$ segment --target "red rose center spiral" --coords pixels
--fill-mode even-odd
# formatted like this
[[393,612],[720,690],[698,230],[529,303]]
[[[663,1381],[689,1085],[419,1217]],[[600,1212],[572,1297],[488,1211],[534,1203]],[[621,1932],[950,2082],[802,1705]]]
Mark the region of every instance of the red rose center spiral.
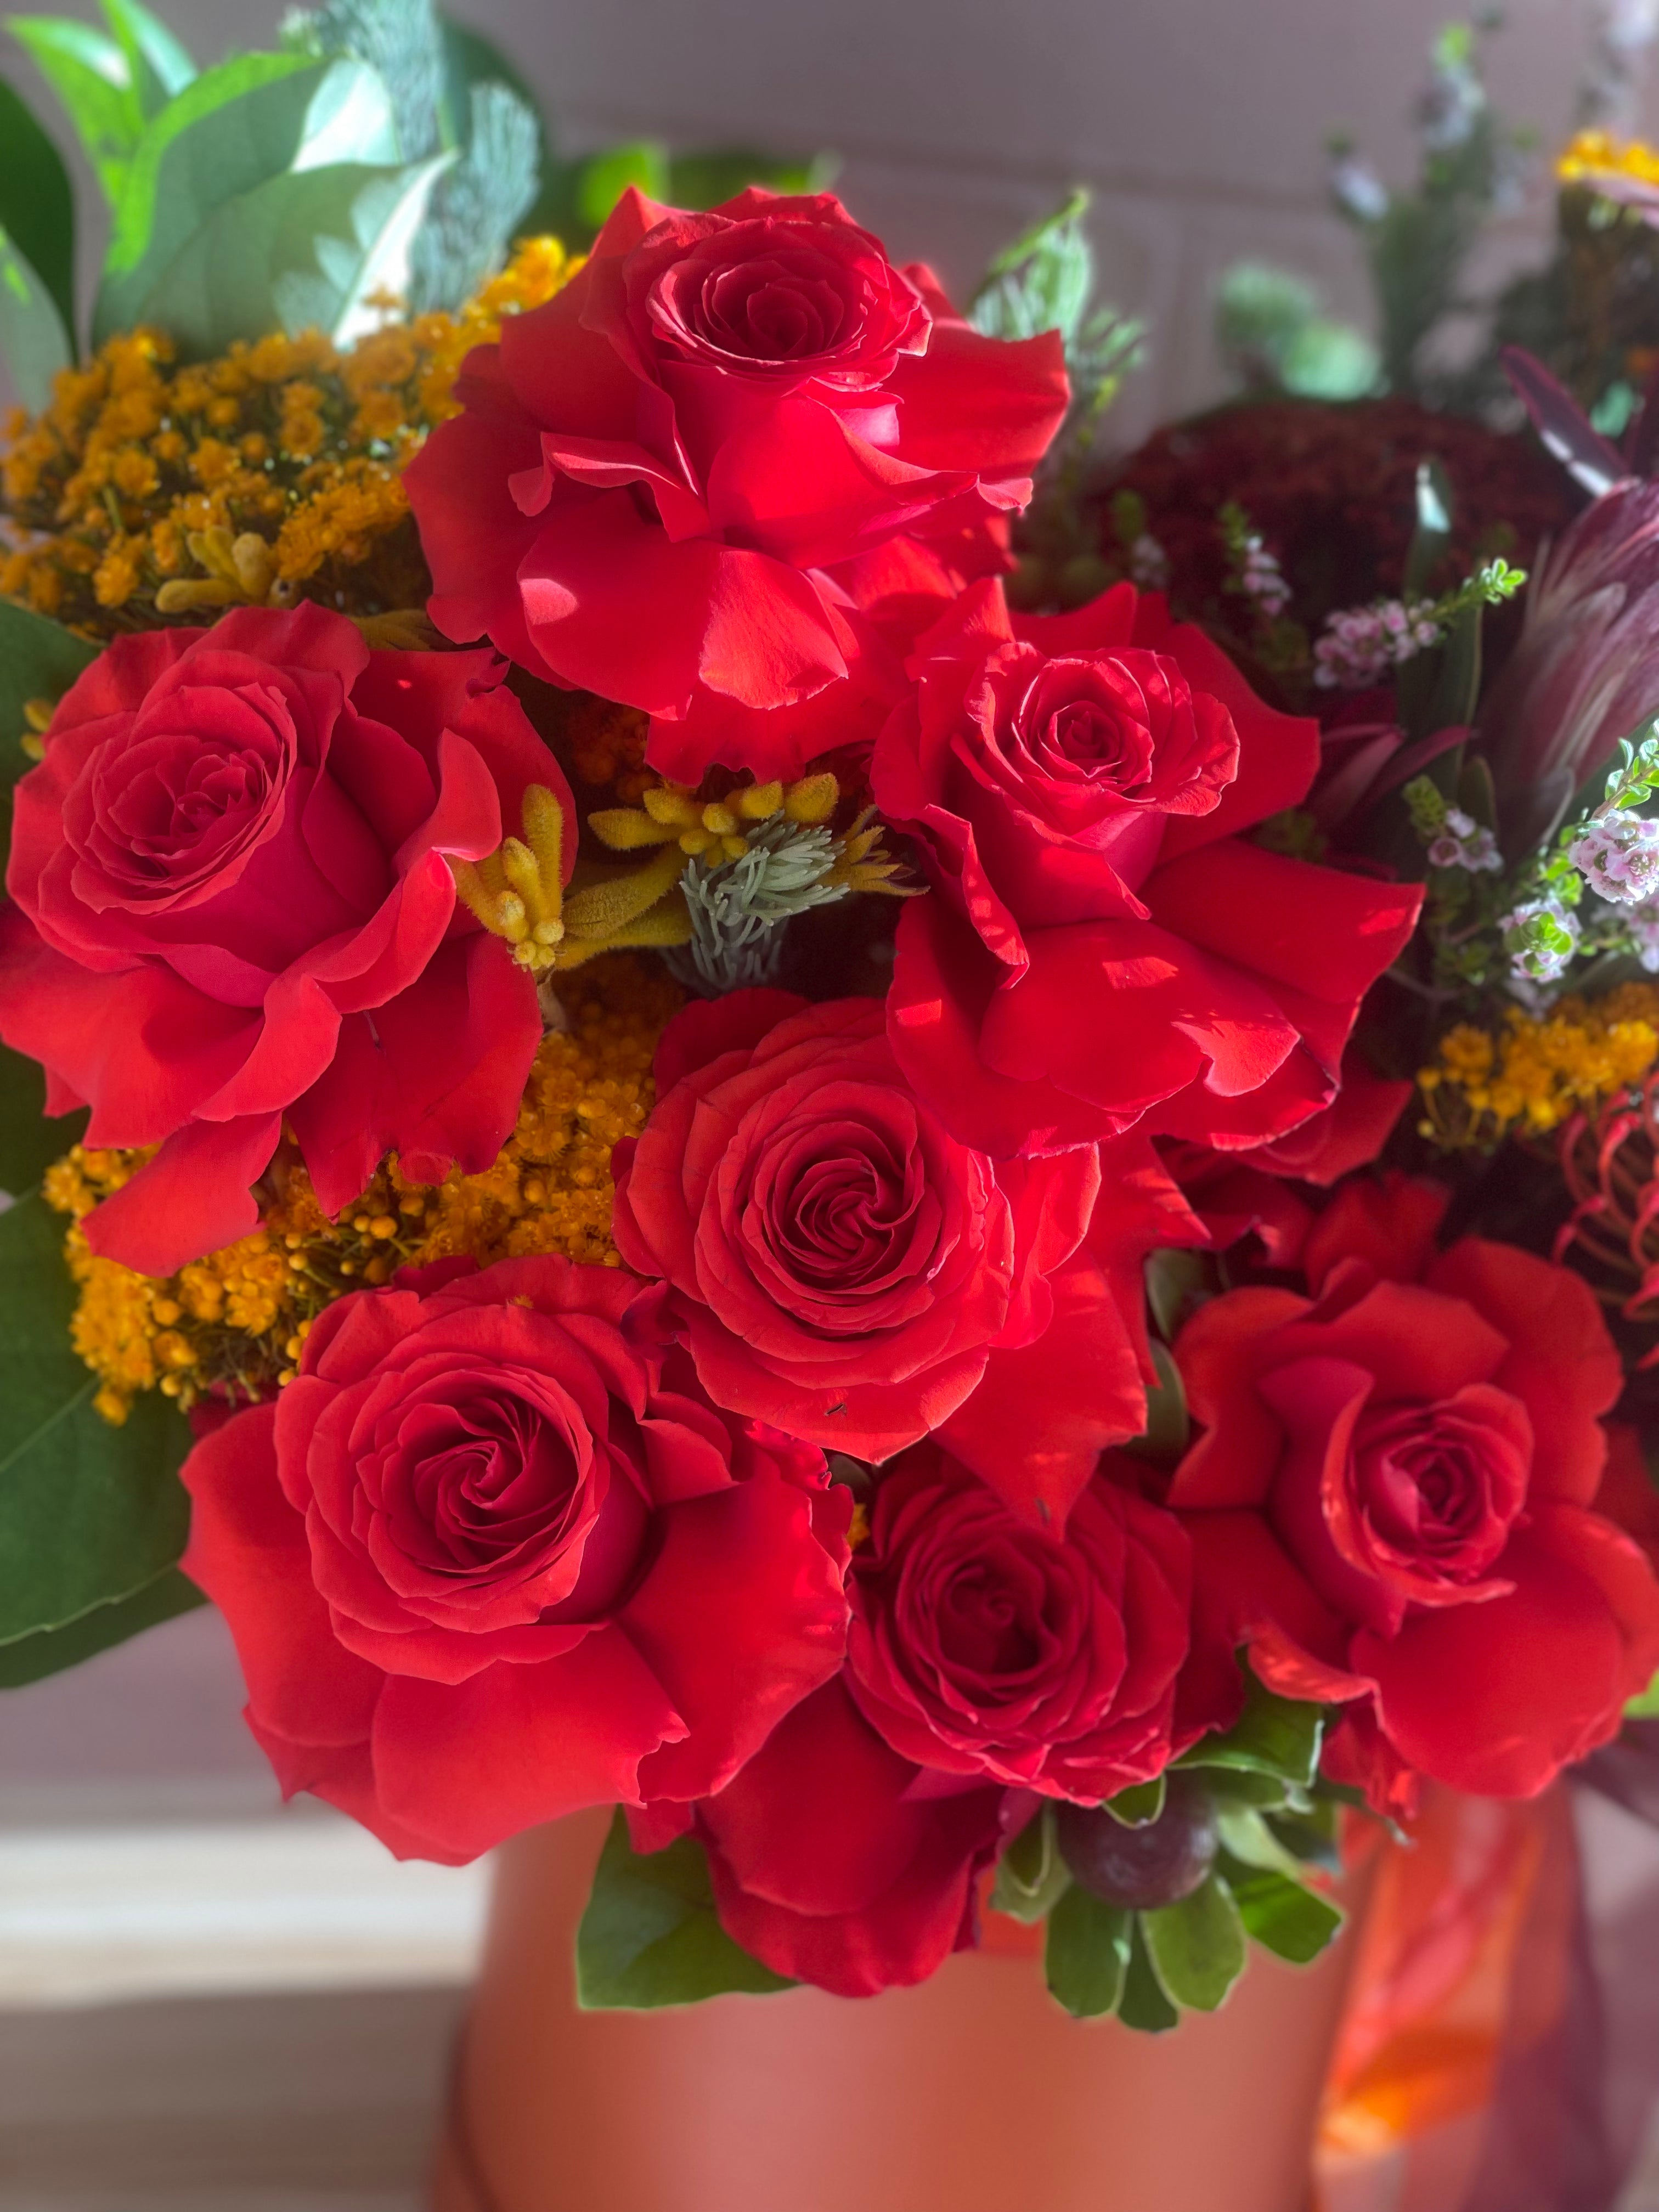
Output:
[[1379,1561],[1459,1584],[1484,1576],[1501,1554],[1526,1492],[1528,1468],[1512,1437],[1455,1400],[1437,1406],[1373,1407],[1362,1415],[1354,1432],[1352,1488],[1371,1547]]
[[278,699],[204,688],[176,692],[165,703],[166,726],[112,740],[94,760],[89,781],[89,810],[73,812],[65,823],[67,842],[89,859],[123,894],[140,899],[163,894],[169,902],[222,873],[254,842],[283,794],[295,742],[292,722]]

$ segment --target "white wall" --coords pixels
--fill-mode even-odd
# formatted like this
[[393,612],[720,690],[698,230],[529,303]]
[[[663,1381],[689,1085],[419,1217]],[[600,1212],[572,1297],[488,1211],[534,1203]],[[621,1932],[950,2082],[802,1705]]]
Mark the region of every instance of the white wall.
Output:
[[[1158,343],[1156,368],[1125,410],[1128,430],[1210,397],[1217,375],[1208,344],[1208,299],[1217,272],[1243,253],[1269,254],[1324,282],[1343,312],[1363,315],[1366,299],[1349,235],[1324,208],[1321,143],[1333,127],[1358,131],[1387,175],[1402,175],[1411,158],[1406,118],[1429,37],[1459,0],[455,0],[456,11],[509,46],[574,146],[651,133],[683,145],[742,137],[802,154],[832,147],[843,156],[842,194],[901,258],[932,258],[957,290],[970,286],[988,253],[1079,180],[1097,188],[1097,232],[1106,281],[1120,303],[1150,316]],[[1555,142],[1568,126],[1589,0],[1509,0],[1509,27],[1495,43],[1492,75],[1501,104]],[[153,0],[203,58],[267,34],[283,0]],[[1543,223],[1543,192],[1506,249],[1517,253]],[[23,83],[30,72],[14,55],[0,64]],[[90,15],[92,0],[59,0]]]

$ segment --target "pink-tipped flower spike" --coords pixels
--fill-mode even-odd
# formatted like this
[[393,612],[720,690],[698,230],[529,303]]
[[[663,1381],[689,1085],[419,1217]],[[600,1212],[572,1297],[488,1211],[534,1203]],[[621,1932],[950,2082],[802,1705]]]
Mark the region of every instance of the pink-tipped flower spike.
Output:
[[1540,564],[1528,595],[1523,634],[1482,710],[1477,735],[1492,772],[1499,804],[1499,839],[1504,850],[1517,854],[1540,845],[1562,817],[1575,792],[1610,762],[1620,739],[1651,716],[1659,702],[1659,483],[1630,479],[1599,495],[1570,526]]

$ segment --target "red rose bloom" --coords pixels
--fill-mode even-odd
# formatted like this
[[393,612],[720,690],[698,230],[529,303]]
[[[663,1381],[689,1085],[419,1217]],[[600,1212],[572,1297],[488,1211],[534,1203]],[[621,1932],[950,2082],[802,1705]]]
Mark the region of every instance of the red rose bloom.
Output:
[[1621,1367],[1592,1292],[1580,1277],[1524,1251],[1471,1237],[1437,1255],[1433,1233],[1447,1194],[1398,1178],[1346,1187],[1310,1235],[1304,1261],[1312,1297],[1269,1288],[1234,1291],[1199,1310],[1175,1346],[1191,1409],[1206,1431],[1177,1471],[1170,1496],[1194,1535],[1203,1607],[1251,1651],[1261,1679],[1289,1697],[1354,1704],[1335,1747],[1341,1771],[1366,1781],[1376,1800],[1400,1802],[1402,1768],[1483,1796],[1528,1796],[1619,1729],[1623,1704],[1659,1666],[1659,1584],[1638,1547],[1593,1510],[1607,1447],[1601,1419],[1621,1390]]
[[982,1482],[929,1443],[918,1447],[882,1479],[873,1498],[870,1543],[854,1554],[847,1686],[860,1711],[890,1746],[919,1765],[1094,1804],[1157,1775],[1206,1727],[1230,1724],[1232,1710],[1176,1721],[1176,1681],[1189,1650],[1192,1559],[1187,1534],[1174,1514],[1101,1475],[1074,1502],[1062,1536],[1013,1515]]
[[155,1159],[88,1219],[94,1249],[162,1276],[258,1226],[249,1187],[268,1164],[287,1115],[326,1211],[350,1204],[389,1148],[419,1177],[487,1168],[510,1132],[541,1031],[533,984],[458,905],[448,857],[476,859],[495,848],[529,782],[545,781],[569,805],[568,787],[486,653],[371,653],[350,621],[309,605],[289,613],[239,610],[207,632],[172,629],[119,638],[60,702],[40,763],[19,783],[7,886],[16,905],[0,910],[0,1036],[46,1065],[52,1113],[89,1103],[91,1145],[162,1147]]
[[975,1879],[1000,1847],[1006,1791],[984,1785],[938,1784],[883,1741],[854,1707],[842,1677],[826,1685],[789,1713],[731,1784],[696,1808],[695,1829],[705,1844],[718,1917],[735,1941],[775,1971],[850,1997],[926,1980],[953,1949],[972,1948],[976,1937]]
[[836,1672],[844,1647],[847,1492],[828,1488],[821,1454],[712,1409],[684,1358],[652,1328],[653,1294],[615,1272],[538,1256],[470,1273],[448,1262],[403,1286],[349,1297],[326,1310],[308,1336],[301,1372],[274,1405],[247,1411],[197,1444],[184,1470],[195,1506],[185,1570],[227,1613],[249,1686],[248,1718],[287,1792],[312,1790],[364,1823],[400,1855],[465,1861],[524,1828],[592,1803],[693,1798],[721,1788],[792,1705]]
[[1095,1150],[1000,1165],[956,1141],[917,1098],[896,1063],[878,1003],[860,999],[812,1005],[778,991],[744,991],[686,1009],[665,1030],[657,1059],[658,1103],[637,1145],[617,1146],[614,1237],[629,1266],[665,1278],[700,1376],[715,1401],[815,1442],[879,1461],[932,1431],[1020,1510],[1063,1516],[1105,1444],[1139,1433],[1145,1411],[1138,1349],[1141,1259],[1152,1246],[1202,1237],[1150,1154],[1115,1153],[1104,1168]]
[[1304,796],[1318,765],[1318,727],[1265,707],[1215,645],[1125,584],[1073,616],[1011,623],[999,584],[971,589],[916,648],[915,692],[895,709],[876,745],[872,787],[884,812],[917,836],[935,890],[902,915],[890,1016],[896,1053],[919,1091],[963,1139],[1000,1156],[1093,1142],[1132,1128],[1237,1151],[1283,1137],[1328,1106],[1338,1091],[1342,1051],[1364,992],[1408,939],[1422,892],[1285,858],[1240,835]]
[[437,429],[405,477],[435,586],[432,617],[454,639],[488,635],[514,660],[547,680],[587,689],[659,717],[647,756],[664,773],[694,784],[717,759],[766,777],[798,773],[809,757],[845,739],[848,704],[868,690],[860,663],[874,645],[853,579],[832,574],[906,532],[930,538],[957,556],[964,530],[982,540],[981,566],[999,557],[987,529],[1030,497],[1030,473],[1064,414],[1067,389],[1057,335],[1013,344],[983,338],[953,313],[925,268],[901,272],[831,196],[781,197],[754,189],[706,215],[661,209],[630,189],[607,221],[581,270],[552,301],[505,324],[499,344],[474,351],[456,388],[466,411]]

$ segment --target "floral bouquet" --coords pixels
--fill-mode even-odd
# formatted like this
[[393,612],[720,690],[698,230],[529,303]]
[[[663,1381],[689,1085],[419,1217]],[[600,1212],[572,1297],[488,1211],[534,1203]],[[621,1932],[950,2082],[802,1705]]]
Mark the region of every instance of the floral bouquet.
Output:
[[340,1807],[400,1854],[457,1863],[583,1807],[617,1808],[577,1948],[583,2002],[639,2008],[805,1981],[852,1996],[921,1980],[995,1918],[1041,1923],[1048,1986],[1069,2011],[1156,2031],[1223,2001],[1254,1942],[1304,1962],[1331,1940],[1345,1835],[1371,1820],[1409,1830],[1423,1785],[1524,1798],[1616,1736],[1659,1670],[1658,1504],[1642,1460],[1659,1310],[1659,828],[1643,806],[1659,783],[1659,514],[1639,405],[1621,451],[1540,356],[1513,356],[1515,380],[1583,484],[1516,432],[1395,396],[1342,406],[1279,389],[1109,467],[1096,429],[1134,334],[1095,307],[1077,204],[1001,256],[966,315],[804,175],[757,186],[744,154],[667,165],[652,148],[560,163],[501,57],[419,9],[331,6],[204,74],[134,0],[104,0],[111,35],[35,18],[21,29],[85,141],[114,212],[87,355],[76,351],[71,198],[51,140],[7,94],[0,331],[24,398],[4,454],[0,706],[11,823],[0,941],[1,1681],[26,1682],[209,1597],[234,1634],[254,1732],[283,1785]]

